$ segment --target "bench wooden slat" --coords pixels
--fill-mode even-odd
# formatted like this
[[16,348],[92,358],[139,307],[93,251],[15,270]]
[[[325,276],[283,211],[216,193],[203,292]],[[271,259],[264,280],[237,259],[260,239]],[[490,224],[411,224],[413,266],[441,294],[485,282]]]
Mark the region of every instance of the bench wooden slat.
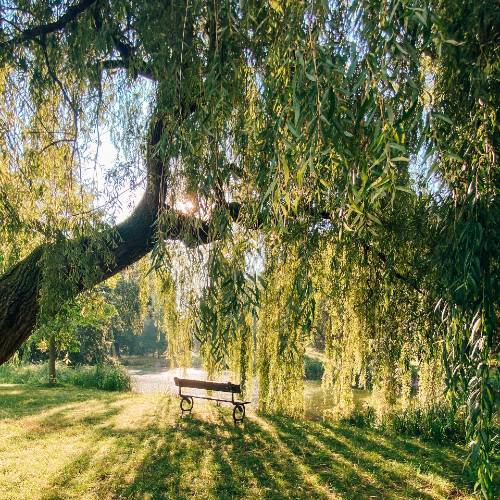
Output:
[[220,383],[222,382],[203,381],[199,380],[185,379],[174,377],[174,381],[175,385],[182,388],[183,387],[216,391],[222,392],[237,393],[241,393],[241,389],[239,384],[233,384],[230,382]]
[[240,404],[244,405],[249,404],[252,402],[250,401],[242,401],[236,400],[222,399],[214,397],[202,396],[187,394],[183,394],[184,397],[191,397],[199,399],[214,401],[220,402],[223,403]]

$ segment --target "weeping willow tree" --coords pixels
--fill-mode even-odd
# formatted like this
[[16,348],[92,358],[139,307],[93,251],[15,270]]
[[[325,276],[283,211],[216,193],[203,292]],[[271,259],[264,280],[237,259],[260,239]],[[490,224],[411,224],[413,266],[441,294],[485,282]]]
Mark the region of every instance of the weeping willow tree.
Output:
[[[392,0],[324,1],[224,0],[134,1],[130,0],[4,1],[0,5],[1,122],[0,201],[2,267],[6,270],[0,278],[0,362],[5,362],[32,333],[41,314],[113,275],[153,250],[154,267],[164,266],[163,295],[173,314],[183,314],[172,259],[164,258],[173,239],[192,249],[210,245],[196,319],[189,328],[198,335],[214,369],[226,362],[246,375],[253,328],[257,322],[260,352],[258,365],[266,409],[280,409],[280,398],[300,390],[302,356],[320,295],[327,319],[328,382],[345,394],[353,373],[368,372],[390,408],[412,363],[438,367],[454,404],[466,406],[472,458],[481,492],[491,497],[493,480],[491,467],[494,357],[498,354],[498,205],[499,6],[488,1]],[[104,123],[112,125],[120,157],[108,175],[110,195],[102,207],[55,209],[65,222],[54,235],[54,218],[37,213],[46,201],[38,185],[46,185],[54,167],[48,155],[65,155],[65,181],[57,184],[57,195],[71,201],[75,187],[87,185],[81,168],[91,160]],[[113,227],[106,218],[106,211],[127,182],[143,185],[144,196],[127,219]],[[262,273],[252,276],[245,254],[256,240],[264,250]],[[352,404],[345,397],[339,407]]]

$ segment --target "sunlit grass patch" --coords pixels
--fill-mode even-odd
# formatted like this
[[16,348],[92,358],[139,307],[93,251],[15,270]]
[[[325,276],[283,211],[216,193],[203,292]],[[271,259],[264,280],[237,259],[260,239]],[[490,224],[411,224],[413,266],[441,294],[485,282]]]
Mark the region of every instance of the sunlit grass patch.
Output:
[[261,415],[251,412],[244,426],[234,426],[229,408],[196,401],[192,416],[180,417],[177,397],[157,394],[110,393],[68,386],[53,388],[0,384],[0,498],[100,498],[317,498],[469,498],[466,480],[462,471],[463,450],[458,446],[444,447],[409,439],[385,436],[375,431],[348,426]]

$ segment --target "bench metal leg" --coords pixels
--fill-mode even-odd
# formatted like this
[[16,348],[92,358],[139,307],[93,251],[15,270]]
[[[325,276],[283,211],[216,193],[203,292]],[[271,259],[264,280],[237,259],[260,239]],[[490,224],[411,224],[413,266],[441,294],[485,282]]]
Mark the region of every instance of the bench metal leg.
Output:
[[233,419],[235,424],[244,420],[245,414],[245,405],[243,404],[236,403],[234,404],[233,413]]
[[192,409],[194,404],[193,398],[189,396],[181,396],[181,398],[180,407],[183,414],[186,412],[191,412]]

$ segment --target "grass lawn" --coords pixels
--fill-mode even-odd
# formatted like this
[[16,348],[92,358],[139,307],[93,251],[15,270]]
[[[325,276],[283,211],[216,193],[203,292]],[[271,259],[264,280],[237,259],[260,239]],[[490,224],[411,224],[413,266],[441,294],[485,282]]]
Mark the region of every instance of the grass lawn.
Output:
[[173,499],[192,498],[350,498],[469,498],[462,469],[463,450],[458,447],[441,447],[411,439],[384,436],[376,432],[346,426],[276,417],[259,416],[251,412],[244,426],[234,427],[229,408],[195,400],[194,415],[180,418],[178,398],[156,394],[111,393],[68,386],[55,388],[0,384],[0,499],[59,498],[169,498]]

